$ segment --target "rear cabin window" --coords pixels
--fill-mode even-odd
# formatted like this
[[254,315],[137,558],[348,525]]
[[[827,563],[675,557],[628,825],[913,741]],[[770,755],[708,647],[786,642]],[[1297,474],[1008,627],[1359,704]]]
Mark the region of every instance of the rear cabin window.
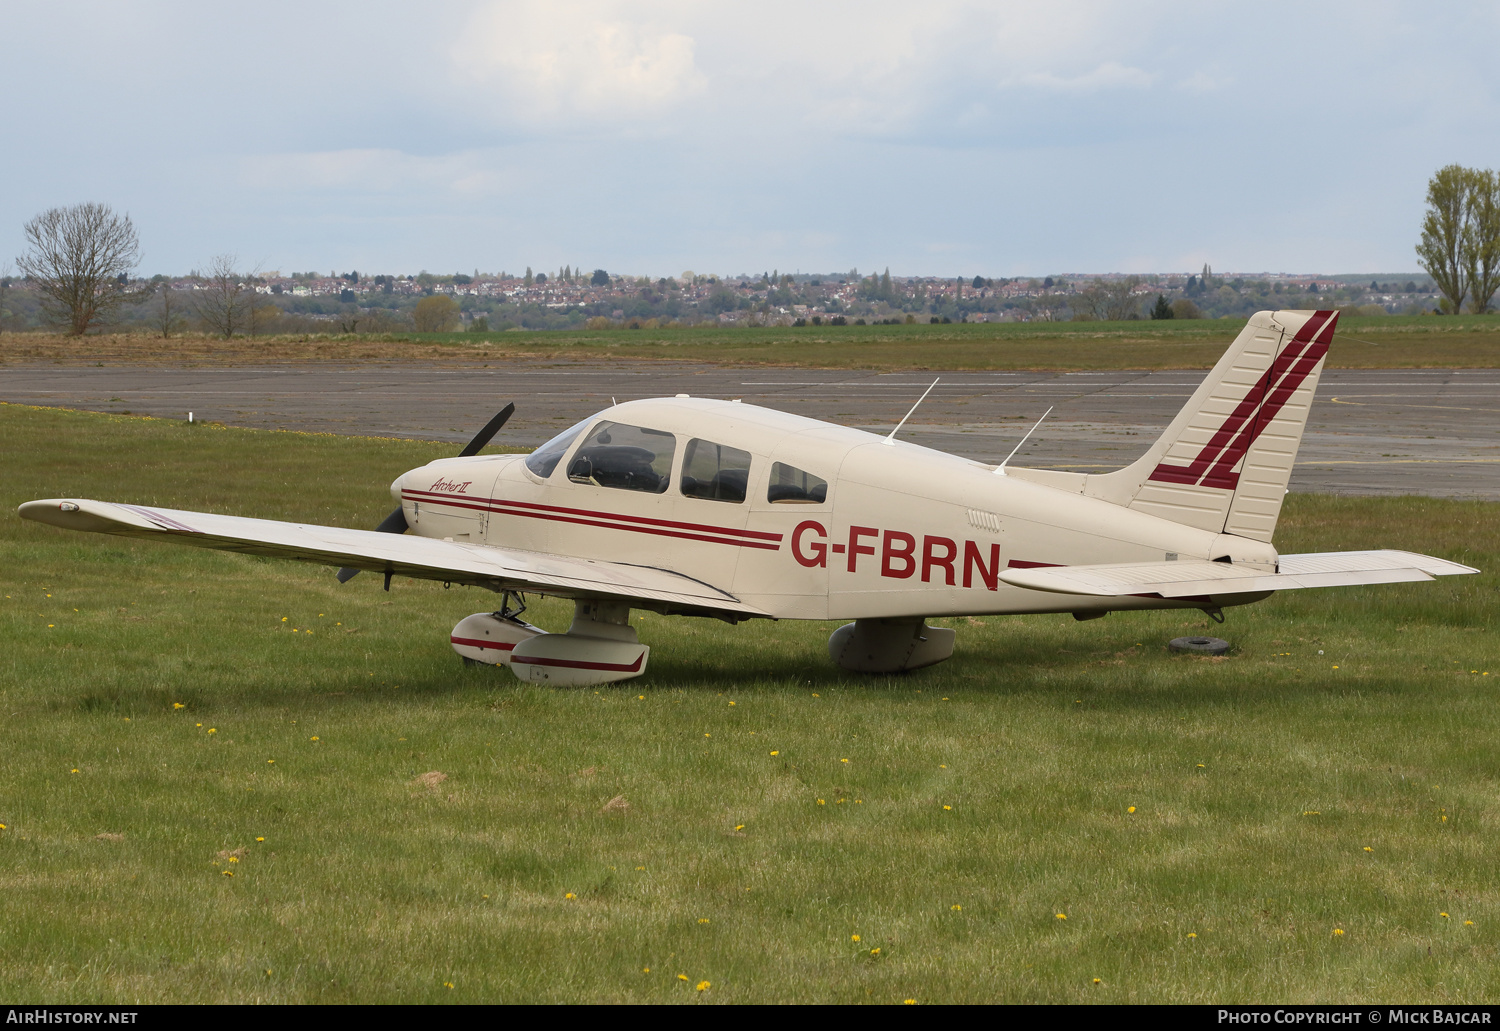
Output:
[[790,465],[773,462],[766,500],[771,503],[798,504],[823,504],[827,498],[827,481]]
[[663,493],[669,484],[675,452],[675,437],[667,432],[605,421],[598,424],[576,452],[568,468],[568,476],[571,481],[611,488],[656,493]]
[[534,474],[543,478],[550,476],[563,456],[574,441],[590,421],[586,418],[545,443],[525,459],[525,465]]
[[689,441],[686,450],[680,490],[685,497],[736,503],[743,503],[746,498],[751,456],[746,451],[695,438]]

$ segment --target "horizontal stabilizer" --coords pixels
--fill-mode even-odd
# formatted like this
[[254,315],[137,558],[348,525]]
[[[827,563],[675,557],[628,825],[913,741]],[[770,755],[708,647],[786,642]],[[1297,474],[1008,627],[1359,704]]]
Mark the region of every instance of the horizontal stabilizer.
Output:
[[1251,566],[1203,560],[1047,567],[1003,570],[999,578],[1014,586],[1057,593],[1107,597],[1157,595],[1169,599],[1322,587],[1347,586],[1430,580],[1436,576],[1478,573],[1477,569],[1433,557],[1395,550],[1374,551],[1321,553],[1280,556],[1277,573]]
[[387,573],[407,577],[571,598],[611,598],[642,603],[640,607],[665,605],[674,609],[707,610],[755,617],[765,613],[708,584],[667,569],[382,532],[118,504],[81,499],[53,499],[24,503],[19,510],[20,517],[64,528],[159,540],[192,546]]

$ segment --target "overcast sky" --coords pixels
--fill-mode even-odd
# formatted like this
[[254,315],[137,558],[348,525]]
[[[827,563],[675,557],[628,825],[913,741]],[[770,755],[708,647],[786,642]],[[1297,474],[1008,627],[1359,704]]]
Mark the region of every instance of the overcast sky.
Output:
[[936,275],[1181,270],[1336,272],[1411,270],[1427,178],[1444,163],[1500,166],[1500,6],[1493,3],[971,3],[643,2],[73,3],[0,0],[0,67],[5,70],[0,173],[0,268],[22,249],[21,223],[44,208],[97,199],[132,215],[143,242],[142,272],[183,272],[225,251],[267,269],[377,272],[543,270],[564,264],[637,273],[881,270]]

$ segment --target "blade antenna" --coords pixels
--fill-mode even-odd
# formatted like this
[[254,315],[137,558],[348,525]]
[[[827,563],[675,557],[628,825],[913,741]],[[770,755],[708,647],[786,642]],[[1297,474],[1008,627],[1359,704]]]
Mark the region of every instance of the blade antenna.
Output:
[[940,380],[940,377],[935,379],[923,394],[902,419],[883,442],[887,446],[894,446],[895,436]]
[[1051,413],[1054,406],[1048,409],[1026,434],[1005,459],[994,469],[994,475],[1006,476],[1005,467],[1010,460],[1020,449],[1041,424]]

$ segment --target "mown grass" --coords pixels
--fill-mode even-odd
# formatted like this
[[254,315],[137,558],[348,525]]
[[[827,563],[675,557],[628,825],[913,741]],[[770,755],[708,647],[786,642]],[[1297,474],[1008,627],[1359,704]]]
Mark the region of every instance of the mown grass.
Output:
[[[340,587],[326,569],[60,531],[0,516],[0,906],[0,996],[16,1001],[728,1001],[1491,1001],[1500,987],[1500,893],[1493,873],[1500,809],[1494,750],[1500,723],[1496,614],[1497,506],[1481,502],[1291,496],[1278,543],[1286,551],[1399,545],[1473,563],[1487,573],[1426,584],[1292,594],[1228,614],[1233,654],[1219,661],[1170,655],[1167,639],[1212,628],[1196,613],[960,620],[956,658],[913,676],[871,679],[844,675],[826,660],[827,624],[723,624],[648,616],[638,626],[654,652],[645,678],[594,691],[523,687],[501,670],[463,668],[446,644],[446,630],[489,596],[367,576]],[[77,495],[369,526],[390,507],[385,483],[442,445],[182,426],[174,422],[0,406],[0,512],[33,497]],[[537,621],[561,630],[565,606],[539,603]]]
[[[820,327],[706,327],[354,336],[282,336],[229,340],[192,336],[165,341],[145,334],[91,337],[85,346],[73,338],[43,334],[0,334],[0,362],[131,360],[250,363],[309,360],[348,361],[452,360],[478,362],[510,357],[600,360],[604,358],[663,359],[831,368],[913,369],[1066,370],[1211,368],[1244,323],[1238,319],[1215,320],[1021,323]],[[1500,364],[1500,317],[1492,316],[1343,318],[1328,359],[1331,368],[1495,367]]]

